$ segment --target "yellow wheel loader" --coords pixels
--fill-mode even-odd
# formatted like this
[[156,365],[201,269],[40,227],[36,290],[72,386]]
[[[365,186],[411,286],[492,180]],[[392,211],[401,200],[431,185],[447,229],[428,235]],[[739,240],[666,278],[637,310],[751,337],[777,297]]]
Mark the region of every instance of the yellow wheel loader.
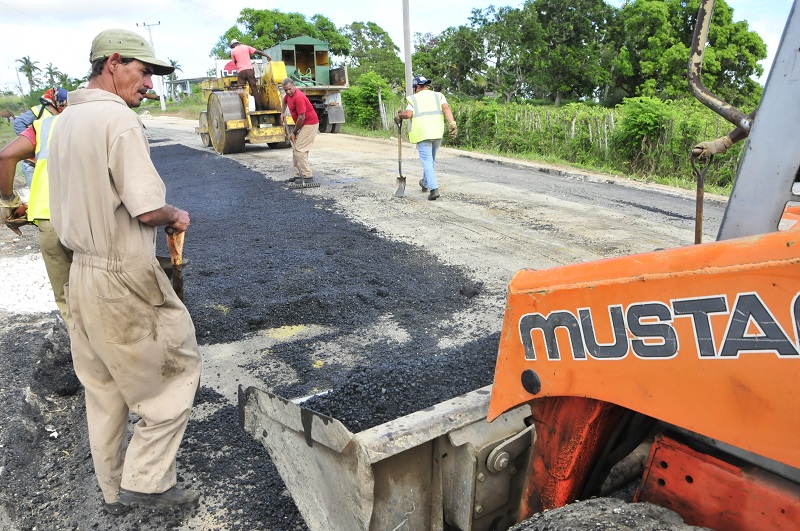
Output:
[[800,106],[796,99],[799,82],[800,14],[793,5],[755,120],[707,93],[698,78],[714,1],[701,0],[689,69],[694,91],[703,102],[750,135],[716,242],[543,270],[522,270],[511,279],[493,385],[358,433],[298,403],[255,388],[239,389],[242,426],[265,446],[311,530],[502,530],[542,512],[605,493],[602,486],[610,468],[634,458],[637,479],[634,501],[650,502],[678,513],[687,524],[721,530],[796,530],[800,524],[800,231],[795,223],[800,171]]
[[[346,66],[330,69],[327,43],[308,37],[299,37],[281,42],[262,53],[276,60],[254,64],[259,94],[251,94],[249,87],[237,85],[237,75],[228,75],[202,82],[200,86],[207,102],[207,110],[200,113],[198,126],[195,130],[204,146],[213,148],[220,154],[238,153],[243,151],[246,143],[267,145],[272,148],[290,148],[289,136],[294,124],[290,115],[286,117],[285,123],[281,121],[283,94],[281,83],[287,77],[293,80],[298,88],[308,97],[318,115],[320,132],[338,133],[345,120],[340,94],[350,86]],[[260,98],[262,111],[256,111],[253,98]]]

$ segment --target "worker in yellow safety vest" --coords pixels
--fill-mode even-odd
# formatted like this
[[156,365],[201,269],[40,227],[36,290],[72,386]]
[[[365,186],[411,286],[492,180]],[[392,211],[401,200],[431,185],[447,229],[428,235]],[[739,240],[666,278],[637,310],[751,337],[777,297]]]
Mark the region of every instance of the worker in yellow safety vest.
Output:
[[394,123],[401,124],[403,119],[411,119],[409,130],[409,141],[417,145],[419,155],[423,168],[423,177],[419,182],[422,192],[429,191],[428,200],[435,200],[440,197],[435,170],[435,163],[437,151],[441,145],[444,129],[444,118],[449,123],[449,136],[454,139],[457,134],[457,125],[445,96],[441,93],[430,89],[430,80],[423,76],[416,76],[413,80],[412,87],[414,94],[408,97],[406,110],[398,111]]
[[73,252],[62,245],[50,221],[49,192],[49,180],[47,168],[47,156],[53,129],[63,105],[55,115],[50,115],[36,120],[13,141],[0,151],[0,191],[2,195],[0,206],[3,211],[3,218],[13,217],[13,211],[19,211],[24,208],[13,188],[14,173],[18,162],[32,157],[36,160],[26,212],[27,220],[37,225],[40,248],[57,306],[64,320],[68,322],[68,313],[64,290],[64,286],[68,281]]
[[[67,104],[67,98],[68,90],[62,87],[50,87],[39,99],[39,104],[33,106],[27,111],[16,118],[13,123],[14,132],[18,135],[31,126],[35,120],[42,119],[54,115],[59,114]],[[22,162],[22,172],[26,179],[28,187],[30,187],[35,164],[35,160],[29,159]]]

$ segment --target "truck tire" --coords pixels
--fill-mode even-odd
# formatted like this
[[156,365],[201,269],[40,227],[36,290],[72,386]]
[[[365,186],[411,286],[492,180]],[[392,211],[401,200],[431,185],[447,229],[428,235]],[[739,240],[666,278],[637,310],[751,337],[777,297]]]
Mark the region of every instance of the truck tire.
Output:
[[331,124],[331,128],[330,132],[333,134],[339,133],[341,130],[342,123],[337,123],[335,124]]
[[328,120],[327,114],[319,114],[319,133],[330,133],[332,128],[333,123],[332,125]]

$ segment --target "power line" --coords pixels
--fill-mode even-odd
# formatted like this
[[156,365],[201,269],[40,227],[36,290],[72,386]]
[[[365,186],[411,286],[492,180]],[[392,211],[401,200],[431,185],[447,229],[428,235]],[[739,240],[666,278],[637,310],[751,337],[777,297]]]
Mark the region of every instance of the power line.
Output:
[[[136,23],[136,27],[145,27],[147,30],[149,35],[150,45],[154,55],[155,55],[155,48],[153,43],[151,27],[154,26],[158,26],[161,24],[159,20],[158,22],[154,24],[140,23],[142,24]],[[162,111],[166,111],[165,100],[165,93],[163,76],[159,76],[161,88],[160,101],[160,106]]]

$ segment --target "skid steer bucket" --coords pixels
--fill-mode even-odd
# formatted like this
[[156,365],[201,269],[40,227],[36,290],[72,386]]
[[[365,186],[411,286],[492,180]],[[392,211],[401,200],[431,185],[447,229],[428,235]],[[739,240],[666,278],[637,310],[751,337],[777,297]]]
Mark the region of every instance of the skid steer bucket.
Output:
[[239,389],[240,422],[268,451],[310,530],[402,530],[411,531],[452,529],[471,530],[505,529],[516,523],[517,507],[535,433],[528,421],[531,409],[526,405],[506,413],[490,424],[486,420],[490,390],[489,386],[355,434],[338,421],[275,395],[252,387]]

